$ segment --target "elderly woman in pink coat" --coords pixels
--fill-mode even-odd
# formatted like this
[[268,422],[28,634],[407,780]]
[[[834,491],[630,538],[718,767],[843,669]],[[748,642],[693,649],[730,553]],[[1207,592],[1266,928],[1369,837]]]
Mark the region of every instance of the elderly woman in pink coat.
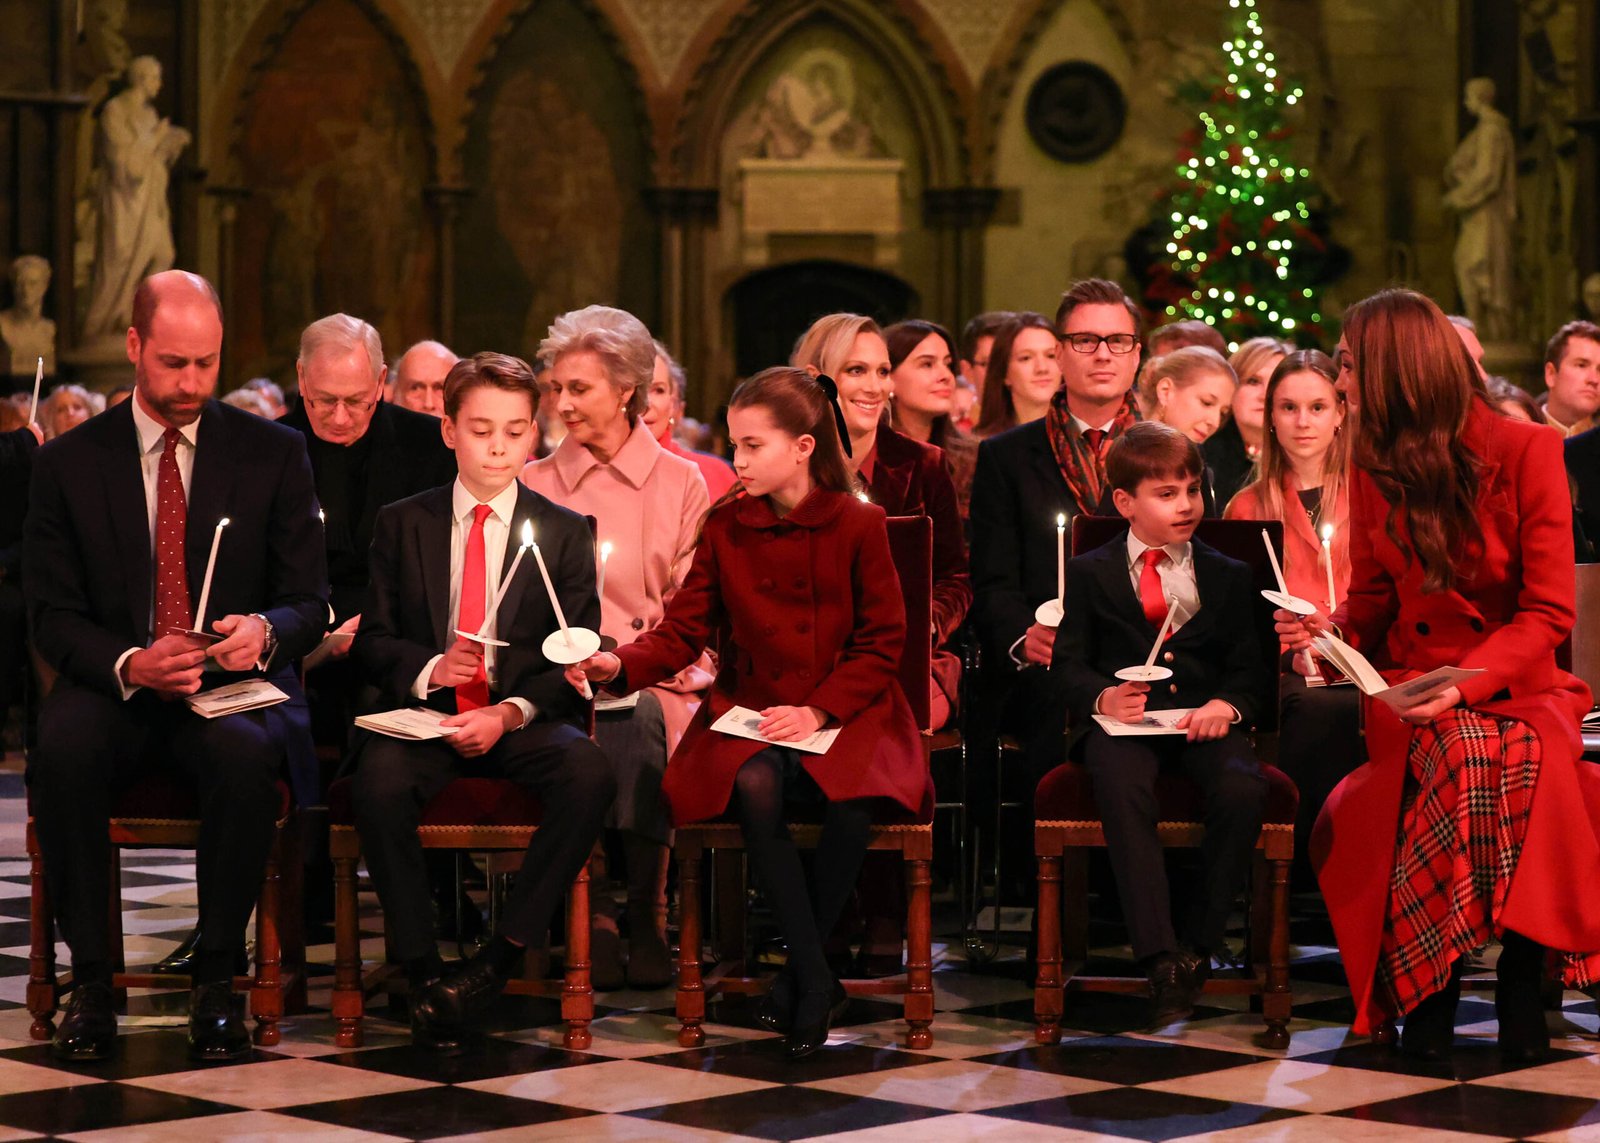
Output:
[[[710,498],[698,465],[664,450],[641,417],[657,356],[650,332],[636,317],[615,308],[595,305],[559,316],[537,351],[550,368],[540,379],[545,415],[561,420],[566,436],[551,455],[528,464],[521,478],[529,487],[564,507],[596,518],[599,551],[604,554],[601,634],[626,646],[657,624],[687,571]],[[671,832],[660,784],[666,764],[714,676],[714,666],[706,655],[703,660],[639,694],[637,705],[622,709],[597,708],[595,737],[617,768],[619,790],[610,825],[621,831],[626,868],[629,951],[625,970],[616,920],[597,909],[592,919],[593,980],[596,988],[658,988],[672,981],[673,965],[665,937],[665,888]]]

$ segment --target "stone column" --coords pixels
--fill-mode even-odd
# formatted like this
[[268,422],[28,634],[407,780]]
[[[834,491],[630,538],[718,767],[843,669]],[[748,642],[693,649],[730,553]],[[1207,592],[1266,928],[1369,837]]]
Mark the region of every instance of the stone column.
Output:
[[[693,293],[703,271],[700,236],[705,223],[717,221],[720,194],[716,187],[659,186],[652,188],[648,198],[660,221],[660,319],[657,335],[682,362],[691,379],[702,376],[706,361],[703,324],[691,319]],[[691,401],[690,414],[702,418],[707,412],[700,401]],[[700,396],[705,386],[691,385],[691,398]]]
[[435,318],[437,328],[434,337],[446,345],[452,344],[455,309],[454,287],[455,261],[455,231],[463,200],[474,191],[465,185],[433,184],[424,189],[425,196],[434,210],[437,230],[438,279]]
[[982,310],[984,293],[984,233],[997,208],[1001,194],[999,188],[968,185],[926,189],[923,196],[926,222],[941,233],[938,273],[939,291],[934,310],[952,331],[957,331],[965,320]]
[[[231,314],[239,295],[236,278],[237,264],[235,245],[235,229],[240,205],[254,193],[249,187],[217,184],[207,187],[204,193],[216,201],[216,242],[217,272],[215,285],[222,299],[224,315]],[[236,358],[231,354],[223,353],[223,373],[218,387],[224,391],[235,387],[239,382]]]

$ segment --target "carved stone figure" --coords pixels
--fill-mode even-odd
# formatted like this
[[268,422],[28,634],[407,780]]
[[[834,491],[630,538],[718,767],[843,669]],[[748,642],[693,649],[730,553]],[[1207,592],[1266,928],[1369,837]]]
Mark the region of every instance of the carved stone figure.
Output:
[[140,56],[128,65],[129,87],[106,103],[101,115],[98,137],[99,221],[92,285],[84,327],[85,340],[123,333],[130,323],[133,293],[144,276],[172,268],[175,254],[167,195],[170,169],[191,140],[190,133],[158,115],[153,102],[161,87],[161,64],[151,56]]
[[1454,259],[1457,284],[1467,313],[1487,341],[1505,341],[1513,338],[1514,272],[1514,227],[1517,211],[1515,179],[1515,143],[1506,117],[1493,108],[1495,89],[1491,79],[1479,77],[1466,82],[1463,104],[1478,120],[1449,161],[1446,168],[1444,204],[1462,216]]
[[773,81],[755,115],[749,152],[758,157],[777,159],[873,158],[884,155],[884,147],[858,106],[853,71],[845,56],[823,47],[805,53],[792,68]]
[[10,278],[13,289],[13,306],[0,312],[0,342],[4,348],[3,370],[12,375],[32,375],[39,358],[44,358],[46,374],[56,373],[55,347],[56,323],[42,314],[43,301],[52,276],[51,266],[45,258],[34,255],[23,255],[12,261]]

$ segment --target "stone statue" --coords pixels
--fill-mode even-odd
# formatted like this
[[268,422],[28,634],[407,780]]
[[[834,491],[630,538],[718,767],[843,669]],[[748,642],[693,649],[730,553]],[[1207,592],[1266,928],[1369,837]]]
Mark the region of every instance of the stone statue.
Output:
[[32,375],[41,356],[44,360],[45,373],[52,375],[56,372],[55,347],[56,323],[42,314],[43,301],[52,276],[51,263],[38,255],[22,255],[14,260],[10,269],[10,278],[13,289],[13,306],[0,312],[0,341],[3,345],[4,357],[0,364],[5,372],[14,375]]
[[153,102],[161,87],[161,64],[151,56],[140,56],[128,63],[128,87],[107,102],[101,114],[98,136],[99,222],[91,292],[83,329],[86,340],[108,335],[121,336],[130,323],[133,293],[144,276],[172,268],[175,253],[167,195],[170,169],[191,140],[190,133],[158,115]]
[[854,72],[848,59],[834,50],[819,48],[805,53],[794,66],[772,82],[756,112],[748,147],[756,156],[784,160],[880,157],[885,151],[857,99]]
[[1494,81],[1482,77],[1469,80],[1465,86],[1464,105],[1479,121],[1463,140],[1446,166],[1444,204],[1461,215],[1460,231],[1455,250],[1454,262],[1458,286],[1467,313],[1488,341],[1505,341],[1513,338],[1513,273],[1514,245],[1513,228],[1517,213],[1515,179],[1515,143],[1506,117],[1494,109]]

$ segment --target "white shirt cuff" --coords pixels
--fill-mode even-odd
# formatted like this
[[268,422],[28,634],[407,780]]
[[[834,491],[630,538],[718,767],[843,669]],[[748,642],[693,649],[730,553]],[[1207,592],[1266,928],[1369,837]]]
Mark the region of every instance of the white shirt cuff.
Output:
[[143,648],[131,647],[119,656],[114,665],[114,678],[119,690],[121,698],[125,701],[130,698],[142,688],[128,685],[123,678],[123,667],[133,654]]
[[533,721],[537,714],[537,708],[528,700],[518,697],[510,697],[501,701],[505,704],[510,704],[517,708],[523,716],[521,725],[517,729],[524,729]]
[[440,654],[433,657],[428,661],[417,677],[413,685],[412,694],[417,698],[426,700],[433,691],[440,688],[431,686],[431,676],[435,667],[444,656]]
[[1019,654],[1019,650],[1024,644],[1028,634],[1024,632],[1008,649],[1008,654],[1012,661],[1020,668],[1024,668],[1035,665],[1023,655]]

